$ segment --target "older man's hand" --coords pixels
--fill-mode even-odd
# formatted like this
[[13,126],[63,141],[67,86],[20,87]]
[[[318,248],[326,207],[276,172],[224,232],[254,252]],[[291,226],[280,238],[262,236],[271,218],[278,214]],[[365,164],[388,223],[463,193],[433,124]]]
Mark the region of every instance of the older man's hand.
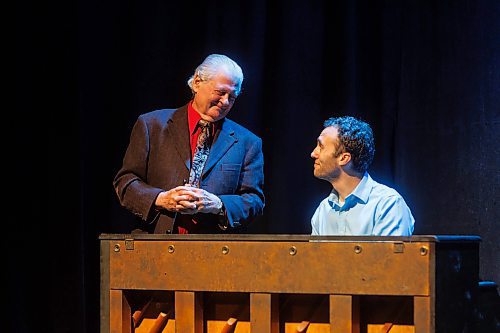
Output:
[[183,186],[179,186],[170,190],[160,193],[155,202],[156,207],[160,209],[165,209],[183,214],[195,214],[199,212],[217,214],[220,210],[222,206],[222,202],[219,197],[203,189],[197,188],[187,185]]

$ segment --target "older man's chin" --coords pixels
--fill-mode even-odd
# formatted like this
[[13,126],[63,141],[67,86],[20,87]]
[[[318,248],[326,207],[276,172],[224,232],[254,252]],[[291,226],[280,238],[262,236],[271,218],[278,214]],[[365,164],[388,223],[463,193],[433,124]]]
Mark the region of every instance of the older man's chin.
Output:
[[213,122],[217,121],[225,117],[228,113],[228,111],[221,109],[217,107],[212,107],[210,110],[209,114],[206,116],[210,117]]

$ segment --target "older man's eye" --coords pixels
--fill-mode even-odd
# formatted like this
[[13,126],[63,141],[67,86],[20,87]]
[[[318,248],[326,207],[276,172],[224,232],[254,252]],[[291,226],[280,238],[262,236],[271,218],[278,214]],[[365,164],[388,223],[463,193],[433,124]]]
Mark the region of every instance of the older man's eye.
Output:
[[222,90],[215,90],[215,92],[218,96],[222,97],[227,94],[227,92]]
[[228,92],[221,90],[214,90],[214,92],[217,96],[222,97],[226,95],[227,93],[228,97],[228,100],[232,102],[234,102],[236,98],[236,96]]

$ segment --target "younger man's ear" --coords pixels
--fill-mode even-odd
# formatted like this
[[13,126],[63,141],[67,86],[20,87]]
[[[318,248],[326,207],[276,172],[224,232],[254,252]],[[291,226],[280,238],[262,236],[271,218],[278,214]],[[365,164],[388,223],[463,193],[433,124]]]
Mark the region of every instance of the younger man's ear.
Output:
[[348,164],[351,160],[351,154],[347,152],[343,152],[345,153],[341,153],[340,159],[339,162],[340,165],[344,165]]

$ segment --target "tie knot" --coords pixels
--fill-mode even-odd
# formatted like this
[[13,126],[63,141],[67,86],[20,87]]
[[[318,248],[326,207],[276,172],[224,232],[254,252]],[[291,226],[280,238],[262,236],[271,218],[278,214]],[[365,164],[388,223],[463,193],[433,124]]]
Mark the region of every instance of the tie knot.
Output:
[[207,120],[200,119],[198,123],[200,127],[204,128],[210,125],[210,122],[206,121]]

